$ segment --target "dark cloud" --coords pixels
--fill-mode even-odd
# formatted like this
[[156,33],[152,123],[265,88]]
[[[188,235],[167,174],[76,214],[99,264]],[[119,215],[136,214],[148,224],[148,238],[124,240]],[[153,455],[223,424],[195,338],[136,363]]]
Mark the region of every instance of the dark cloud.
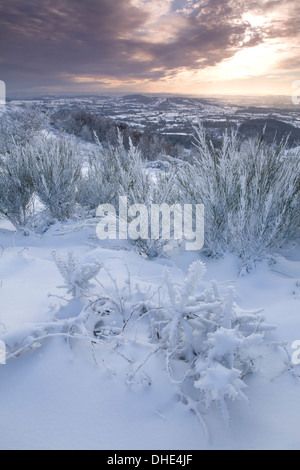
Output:
[[68,85],[72,76],[89,77],[99,77],[106,83],[111,77],[117,79],[141,79],[156,80],[172,73],[180,67],[186,67],[192,70],[215,65],[224,59],[233,56],[238,49],[259,44],[268,36],[281,35],[285,36],[292,35],[296,27],[297,18],[293,16],[284,23],[276,24],[266,32],[252,26],[242,18],[245,11],[269,11],[292,0],[271,0],[266,2],[222,0],[201,0],[200,6],[172,13],[172,19],[177,26],[170,33],[170,40],[153,40],[143,33],[147,28],[150,12],[144,8],[131,6],[129,0],[42,0],[9,0],[0,4],[0,79],[5,80],[9,90],[33,87]]
[[118,61],[123,62],[122,58],[126,48],[126,35],[143,24],[145,20],[145,13],[129,6],[127,0],[103,0],[99,1],[87,0],[83,1],[73,0],[60,1],[56,0],[31,1],[25,0],[12,0],[6,3],[2,2],[0,6],[0,74],[8,85],[20,83],[22,88],[21,79],[28,84],[30,79],[40,83],[40,77],[50,84],[58,82],[67,74],[76,74],[80,75],[98,73],[115,75],[118,71]]

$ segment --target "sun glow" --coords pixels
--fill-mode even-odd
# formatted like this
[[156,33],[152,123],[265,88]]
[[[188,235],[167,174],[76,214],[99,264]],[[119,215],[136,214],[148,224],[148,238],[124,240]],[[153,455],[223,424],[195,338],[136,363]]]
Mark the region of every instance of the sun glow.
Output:
[[266,23],[267,19],[265,16],[256,15],[249,13],[247,13],[243,15],[243,19],[244,21],[248,21],[253,27],[261,27]]

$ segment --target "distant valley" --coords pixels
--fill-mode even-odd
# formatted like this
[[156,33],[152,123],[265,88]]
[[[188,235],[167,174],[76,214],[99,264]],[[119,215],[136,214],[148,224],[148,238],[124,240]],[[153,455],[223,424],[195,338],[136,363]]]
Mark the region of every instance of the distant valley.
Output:
[[201,98],[177,96],[131,94],[123,96],[49,96],[27,99],[11,99],[10,104],[22,104],[26,102],[35,104],[53,113],[81,110],[97,115],[110,118],[117,124],[124,124],[141,132],[145,131],[161,135],[164,139],[189,149],[193,140],[193,126],[200,120],[213,140],[219,141],[225,129],[238,128],[243,138],[259,135],[265,127],[265,137],[267,141],[280,140],[285,137],[289,136],[289,145],[294,146],[300,143],[300,123],[299,106],[293,105],[289,97],[273,98],[226,97],[214,98]]

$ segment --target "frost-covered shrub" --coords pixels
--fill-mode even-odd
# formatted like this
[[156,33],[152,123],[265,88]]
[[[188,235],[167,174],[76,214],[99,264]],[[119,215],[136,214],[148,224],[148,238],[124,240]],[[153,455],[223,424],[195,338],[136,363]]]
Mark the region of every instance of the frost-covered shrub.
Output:
[[52,217],[61,220],[71,217],[73,213],[76,199],[77,183],[81,175],[81,171],[82,163],[75,139],[71,138],[56,138],[48,136],[41,136],[26,146],[25,150],[32,166],[32,175],[35,191],[41,201],[49,210]]
[[[146,378],[147,386],[151,384],[152,365],[148,371],[147,362],[154,355],[168,375],[184,403],[195,412],[205,428],[203,413],[212,407],[218,407],[225,420],[229,420],[228,401],[239,399],[247,401],[245,376],[258,372],[269,344],[267,334],[274,328],[265,322],[260,312],[246,312],[240,309],[234,300],[234,291],[216,282],[209,283],[202,280],[207,267],[200,261],[191,264],[187,274],[181,283],[175,283],[167,271],[164,276],[163,283],[158,289],[149,283],[134,283],[129,274],[121,281],[122,273],[116,281],[107,269],[103,269],[101,279],[97,279],[97,290],[90,292],[91,283],[102,267],[101,262],[80,264],[72,251],[63,257],[54,251],[54,259],[65,282],[64,288],[72,295],[67,313],[59,310],[53,319],[43,323],[23,326],[20,330],[3,335],[8,350],[8,360],[21,354],[41,346],[44,340],[57,336],[89,344],[89,349],[97,364],[97,356],[108,371],[112,365],[130,386],[140,380],[139,375]],[[110,353],[117,354],[119,361],[114,361]]]
[[258,372],[268,345],[267,335],[275,328],[265,322],[260,311],[247,312],[240,309],[234,300],[234,292],[232,288],[227,288],[214,281],[209,283],[202,280],[206,270],[205,264],[200,261],[191,264],[187,274],[182,283],[175,283],[167,270],[162,285],[157,291],[132,285],[129,277],[122,290],[115,279],[111,278],[112,283],[110,287],[103,287],[103,294],[88,306],[91,321],[90,327],[95,337],[125,345],[134,338],[134,345],[152,346],[147,356],[138,363],[128,375],[129,384],[144,365],[147,373],[146,361],[154,354],[160,353],[165,362],[166,370],[172,383],[177,386],[183,402],[189,405],[197,414],[200,420],[204,425],[202,414],[214,405],[220,410],[226,422],[230,419],[227,404],[229,400],[241,399],[247,401],[245,390],[247,386],[245,379],[248,375]]
[[5,112],[0,117],[0,153],[4,153],[10,150],[16,143],[23,145],[28,142],[40,131],[45,128],[48,121],[47,115],[37,108],[32,106],[8,108],[8,105]]
[[97,276],[102,266],[100,262],[89,264],[81,265],[76,258],[74,252],[69,251],[65,257],[62,257],[55,249],[52,254],[58,269],[65,281],[65,285],[59,287],[67,289],[67,293],[71,294],[76,300],[87,294],[88,289],[92,286],[90,281]]
[[274,328],[270,325],[266,324],[259,312],[243,312],[234,301],[234,294],[231,288],[224,292],[217,283],[213,282],[209,285],[202,280],[206,270],[205,265],[199,260],[190,265],[188,273],[181,285],[175,284],[167,271],[165,278],[165,295],[161,295],[161,299],[157,312],[152,321],[152,336],[153,340],[162,344],[165,352],[167,370],[172,381],[180,384],[181,393],[185,396],[185,402],[193,403],[193,407],[197,412],[208,408],[215,403],[220,409],[225,420],[229,420],[226,402],[230,399],[247,399],[243,391],[246,385],[243,379],[247,375],[258,370],[262,355],[265,351],[265,334]]
[[11,148],[9,153],[0,157],[0,215],[10,220],[16,227],[25,226],[31,211],[33,191],[32,170],[27,154],[21,146],[14,144]]
[[[160,171],[150,177],[150,181],[151,183],[148,192],[146,192],[144,202],[141,203],[147,207],[149,228],[148,239],[142,239],[140,238],[135,241],[137,248],[150,258],[167,254],[167,245],[174,235],[174,229],[172,221],[172,214],[171,210],[174,204],[177,204],[176,193],[176,171],[173,167],[169,172]],[[153,226],[153,222],[151,219],[152,205],[157,205],[160,209],[169,206],[170,210],[170,227],[166,226],[169,224],[164,225],[162,219],[158,215],[158,227]],[[136,201],[140,200],[139,195],[135,190],[134,197]],[[155,239],[150,232],[154,230],[158,232]],[[140,189],[143,190],[143,185]]]
[[[89,160],[88,172],[80,178],[77,200],[81,205],[90,209],[96,209],[99,205],[108,203],[114,205],[118,216],[119,196],[126,196],[128,207],[135,204],[143,204],[147,209],[150,215],[150,205],[155,204],[172,203],[172,194],[175,187],[174,183],[175,177],[175,173],[172,168],[168,167],[168,171],[158,171],[154,174],[147,169],[146,164],[142,158],[141,152],[132,142],[129,138],[129,149],[126,150],[120,133],[119,136],[118,145],[114,147],[110,145],[105,148],[97,139],[97,146],[92,153]],[[140,239],[134,241],[137,245],[138,249],[144,252],[151,257],[158,254],[166,241],[161,238],[158,240],[151,240],[149,236],[149,239]],[[129,223],[133,219],[129,217]]]
[[81,176],[78,186],[77,200],[81,205],[90,209],[95,209],[101,204],[109,203],[115,205],[118,201],[118,196],[120,195],[122,186],[127,186],[128,174],[128,161],[127,153],[124,147],[122,139],[119,133],[118,146],[109,145],[105,148],[96,136],[96,146],[89,157],[87,174]]
[[208,138],[200,125],[196,130],[196,157],[193,165],[187,164],[181,166],[178,177],[182,200],[189,203],[203,203],[205,207],[205,244],[209,252],[214,255],[219,255],[227,251],[235,252],[242,258],[245,265],[274,252],[296,236],[300,218],[299,192],[300,178],[300,154],[288,151],[284,142],[279,145],[267,145],[262,137],[244,142],[239,141],[236,133],[224,135],[222,144],[218,149]]
[[[164,204],[173,205],[176,201],[176,187],[175,183],[176,175],[176,171],[174,167],[170,166],[167,171],[163,171],[149,172],[139,150],[129,140],[129,145],[127,167],[120,188],[120,195],[127,196],[128,207],[134,205],[139,212],[139,204],[142,208],[147,210],[148,222],[148,237],[147,239],[140,229],[135,231],[138,238],[134,240],[138,250],[151,258],[163,254],[164,247],[172,235],[172,227],[170,234],[165,235],[163,226],[158,227],[158,237],[156,240],[152,235],[150,229],[152,229],[151,222],[151,209],[152,205],[162,206]],[[139,225],[139,217],[136,219],[135,215],[127,218],[129,223],[134,222],[134,225]]]

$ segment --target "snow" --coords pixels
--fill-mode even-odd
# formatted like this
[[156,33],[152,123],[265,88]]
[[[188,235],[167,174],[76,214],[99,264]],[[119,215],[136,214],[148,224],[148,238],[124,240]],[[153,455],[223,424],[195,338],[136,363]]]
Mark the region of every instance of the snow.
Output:
[[[48,338],[39,348],[28,351],[0,366],[0,449],[275,449],[300,449],[299,422],[300,418],[299,383],[300,366],[295,365],[290,372],[284,366],[287,356],[283,349],[276,351],[271,347],[257,374],[246,377],[243,391],[249,402],[229,401],[230,420],[227,427],[217,407],[213,407],[203,416],[210,436],[207,440],[197,417],[178,394],[178,387],[170,381],[161,356],[152,352],[145,337],[136,337],[138,329],[133,329],[126,342],[117,347],[120,353],[141,365],[148,359],[132,381],[128,380],[128,372],[132,369],[127,360],[110,348],[111,343],[93,355],[88,342],[73,340],[69,343],[62,337]],[[90,224],[78,231],[78,222],[71,221],[64,225],[56,223],[43,235],[30,234],[26,237],[21,231],[15,232],[8,222],[0,221],[0,243],[2,250],[0,261],[1,301],[0,334],[22,336],[35,325],[51,321],[57,313],[60,319],[74,316],[81,306],[81,298],[67,303],[60,297],[68,297],[65,290],[57,288],[64,282],[52,255],[54,249],[62,256],[72,250],[82,264],[102,262],[121,288],[125,287],[130,272],[131,286],[137,286],[145,291],[161,286],[166,266],[174,282],[182,283],[191,263],[199,259],[198,253],[178,251],[167,259],[147,260],[138,254],[127,241],[110,242],[97,240],[94,224]],[[293,341],[300,339],[300,256],[299,245],[295,245],[274,258],[274,263],[263,262],[247,275],[239,277],[239,260],[231,254],[217,260],[206,259],[202,253],[199,257],[206,265],[205,281],[215,280],[225,286],[233,286],[236,292],[236,300],[241,309],[254,310],[262,308],[265,319],[277,327],[274,338],[284,344],[291,355]],[[110,290],[110,279],[100,272],[98,279]],[[218,345],[218,354],[233,344],[224,343],[224,335]],[[210,380],[217,370],[210,370],[206,380]],[[231,329],[227,336],[234,335]]]
[[[186,251],[174,240],[163,248],[167,257],[148,258],[140,245],[124,240],[98,240],[97,235],[97,220],[83,208],[75,211],[75,218],[63,223],[43,220],[44,207],[38,198],[35,202],[37,228],[35,234],[31,229],[17,230],[8,222],[0,218],[0,358],[6,345],[6,364],[0,364],[0,449],[298,449],[300,444],[298,429],[300,416],[299,391],[300,366],[292,363],[293,345],[300,341],[300,240],[268,259],[249,266],[250,272],[243,270],[243,260],[232,254],[226,254],[220,259],[207,258],[203,252]],[[77,139],[86,175],[88,157],[96,145],[83,143]],[[147,176],[158,183],[161,165],[154,161],[156,168],[147,168]],[[48,140],[57,138],[52,132]],[[45,146],[48,138],[43,131]]]

